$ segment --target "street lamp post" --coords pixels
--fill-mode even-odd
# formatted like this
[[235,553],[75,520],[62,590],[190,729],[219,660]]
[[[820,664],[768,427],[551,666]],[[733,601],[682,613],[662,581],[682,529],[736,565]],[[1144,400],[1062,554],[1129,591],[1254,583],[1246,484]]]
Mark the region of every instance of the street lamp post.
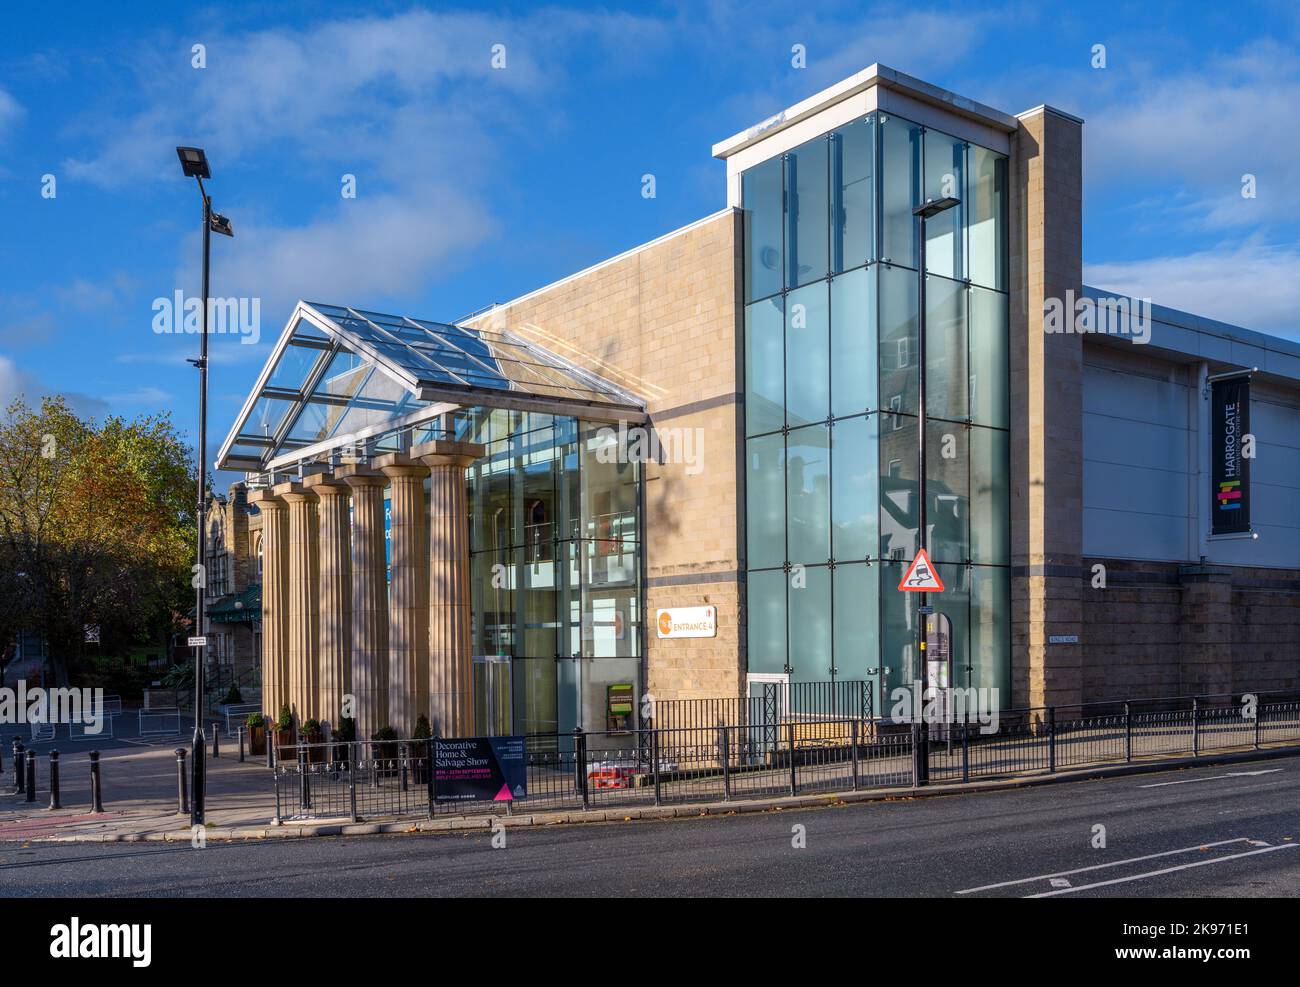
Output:
[[[950,196],[937,199],[929,199],[914,208],[913,213],[917,220],[916,232],[919,252],[918,271],[918,496],[917,514],[918,526],[917,544],[929,553],[927,523],[926,441],[927,425],[926,398],[927,369],[926,330],[926,224],[928,219],[960,204],[959,199]],[[922,688],[921,702],[913,706],[921,711],[914,753],[914,773],[917,785],[927,784],[929,776],[928,726],[924,714],[924,684],[926,674],[926,633],[928,592],[918,593],[917,626],[920,683]]]
[[[199,370],[199,438],[197,456],[197,494],[196,517],[197,522],[196,571],[200,576],[196,588],[195,635],[202,638],[206,628],[205,600],[206,590],[206,533],[205,526],[206,504],[206,439],[210,236],[213,231],[233,237],[233,230],[227,218],[212,211],[210,198],[203,187],[203,179],[211,177],[205,153],[202,148],[178,147],[177,151],[185,176],[196,178],[203,205],[203,251],[201,337],[199,359],[189,361]],[[191,825],[203,825],[205,814],[205,752],[206,740],[203,729],[204,664],[205,644],[193,647],[195,670],[194,729],[192,741],[191,772]]]

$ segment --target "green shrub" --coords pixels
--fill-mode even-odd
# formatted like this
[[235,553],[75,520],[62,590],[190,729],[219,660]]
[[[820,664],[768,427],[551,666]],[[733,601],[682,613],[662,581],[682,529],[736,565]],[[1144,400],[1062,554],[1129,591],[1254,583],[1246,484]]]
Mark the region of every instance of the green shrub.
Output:
[[319,722],[313,718],[309,718],[303,722],[300,732],[305,736],[318,736],[321,731]]
[[273,726],[277,732],[287,732],[293,729],[293,718],[288,703],[283,703],[280,708],[279,714]]
[[255,712],[248,715],[245,722],[247,727],[251,729],[264,727],[266,722],[262,713]]
[[355,720],[349,717],[341,717],[339,724],[332,732],[332,739],[336,742],[352,742],[356,740],[356,727]]
[[397,731],[391,725],[386,725],[381,727],[372,734],[371,740],[381,742],[394,741],[398,739]]
[[417,722],[412,734],[412,739],[428,739],[432,736],[430,723],[428,717],[422,714],[417,717]]
[[242,704],[243,700],[242,694],[236,684],[232,683],[223,700],[223,704],[229,705]]

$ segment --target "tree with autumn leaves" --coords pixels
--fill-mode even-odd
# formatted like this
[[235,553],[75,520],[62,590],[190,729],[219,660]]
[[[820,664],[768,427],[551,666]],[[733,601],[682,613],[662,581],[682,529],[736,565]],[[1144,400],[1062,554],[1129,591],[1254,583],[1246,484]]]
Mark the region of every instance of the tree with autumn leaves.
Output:
[[140,643],[165,641],[192,604],[190,573],[195,536],[194,473],[191,456],[167,415],[144,416],[131,421],[110,415],[99,422],[79,418],[60,396],[44,398],[38,411],[16,400],[0,423],[0,649],[10,644],[22,629],[44,634],[55,684],[76,686],[77,672],[86,658],[86,628],[99,629],[98,654],[123,654]]

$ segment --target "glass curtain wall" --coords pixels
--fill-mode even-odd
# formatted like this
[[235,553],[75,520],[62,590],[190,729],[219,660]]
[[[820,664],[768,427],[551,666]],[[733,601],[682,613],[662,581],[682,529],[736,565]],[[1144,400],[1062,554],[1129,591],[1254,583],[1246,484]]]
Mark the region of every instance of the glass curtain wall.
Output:
[[876,711],[890,714],[881,697],[917,678],[915,600],[896,588],[917,547],[918,257],[913,207],[928,198],[956,196],[962,205],[927,223],[927,472],[929,543],[946,590],[930,601],[953,622],[954,685],[1000,689],[1002,703],[1009,700],[1009,631],[1007,165],[1005,156],[895,116],[876,112],[749,169],[741,178],[745,226],[745,334],[748,645],[749,673],[787,674],[793,682],[864,678],[877,684]]
[[[468,470],[473,598],[473,647],[477,673],[495,694],[509,695],[510,711],[496,713],[495,722],[511,723],[515,733],[565,734],[580,724],[587,731],[609,730],[610,688],[629,685],[639,694],[640,626],[639,562],[640,552],[638,465],[628,460],[616,429],[564,417],[497,409],[479,409],[469,413],[458,429],[461,438],[486,445],[486,454]],[[509,686],[502,684],[501,667],[509,667]]]

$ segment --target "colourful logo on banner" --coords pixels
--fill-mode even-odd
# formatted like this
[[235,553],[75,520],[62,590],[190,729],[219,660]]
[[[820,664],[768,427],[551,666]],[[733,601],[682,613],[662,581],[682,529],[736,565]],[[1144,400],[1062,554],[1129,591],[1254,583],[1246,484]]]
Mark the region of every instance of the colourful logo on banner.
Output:
[[1221,481],[1216,496],[1220,510],[1233,510],[1240,509],[1242,493],[1240,488],[1241,480]]

